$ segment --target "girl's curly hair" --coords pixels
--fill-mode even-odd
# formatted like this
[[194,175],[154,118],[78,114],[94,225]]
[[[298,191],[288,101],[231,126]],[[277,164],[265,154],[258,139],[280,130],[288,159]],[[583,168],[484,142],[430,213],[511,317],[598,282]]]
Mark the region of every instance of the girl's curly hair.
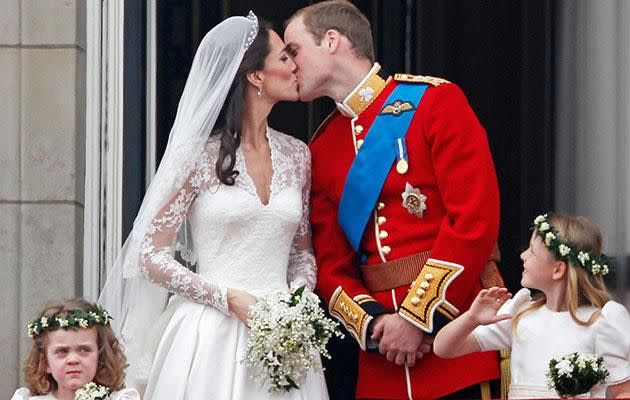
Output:
[[[93,380],[95,384],[104,385],[114,391],[124,389],[125,369],[128,365],[124,352],[110,325],[98,325],[94,327],[85,329],[97,329],[97,342],[99,353],[97,372]],[[48,331],[35,337],[24,368],[24,376],[27,387],[34,395],[43,395],[58,390],[58,385],[51,374],[46,372],[47,367],[46,348],[48,341]],[[96,305],[78,298],[48,303],[39,316],[51,317],[70,313],[74,311],[97,311]]]

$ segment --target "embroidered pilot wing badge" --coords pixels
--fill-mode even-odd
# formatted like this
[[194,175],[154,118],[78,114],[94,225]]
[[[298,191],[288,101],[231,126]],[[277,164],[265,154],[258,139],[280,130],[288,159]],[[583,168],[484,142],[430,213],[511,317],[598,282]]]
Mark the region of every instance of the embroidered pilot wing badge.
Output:
[[393,114],[394,116],[398,116],[405,111],[414,110],[415,108],[412,103],[407,101],[397,100],[392,103],[384,106],[380,114]]
[[410,214],[414,215],[419,218],[423,218],[423,213],[426,209],[426,201],[427,197],[421,193],[419,189],[412,187],[407,181],[405,188],[405,192],[402,193],[402,204],[407,210]]

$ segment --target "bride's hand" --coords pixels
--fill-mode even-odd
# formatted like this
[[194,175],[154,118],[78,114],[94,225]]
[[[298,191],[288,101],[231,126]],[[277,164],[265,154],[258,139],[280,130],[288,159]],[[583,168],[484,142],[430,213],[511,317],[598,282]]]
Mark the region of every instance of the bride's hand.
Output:
[[242,322],[247,326],[247,320],[249,319],[249,315],[250,307],[257,302],[257,298],[249,293],[241,290],[235,289],[227,289],[227,297],[228,307],[231,312]]

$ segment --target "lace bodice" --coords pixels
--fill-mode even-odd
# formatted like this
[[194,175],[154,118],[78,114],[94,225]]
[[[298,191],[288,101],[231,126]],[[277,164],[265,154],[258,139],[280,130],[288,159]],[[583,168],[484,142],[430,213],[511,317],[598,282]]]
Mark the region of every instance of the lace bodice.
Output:
[[[141,254],[141,270],[150,281],[193,301],[211,306],[227,314],[228,310],[226,294],[228,288],[244,290],[257,296],[274,289],[285,290],[303,285],[313,289],[315,285],[316,268],[312,250],[309,220],[310,156],[307,146],[298,140],[269,128],[267,135],[271,150],[273,174],[270,189],[271,195],[267,206],[260,201],[253,182],[247,171],[242,152],[237,149],[235,169],[240,172],[233,186],[221,184],[214,171],[220,144],[218,138],[211,137],[190,175],[176,195],[157,214],[143,240]],[[177,232],[187,218],[189,225],[198,272],[193,272],[177,261],[174,255],[174,244]]]

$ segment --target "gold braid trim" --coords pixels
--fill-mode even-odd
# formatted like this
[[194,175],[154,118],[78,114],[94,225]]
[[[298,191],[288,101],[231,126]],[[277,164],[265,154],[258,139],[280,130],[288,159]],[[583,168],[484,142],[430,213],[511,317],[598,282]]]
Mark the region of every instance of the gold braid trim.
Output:
[[441,78],[429,76],[416,75],[400,73],[394,75],[394,80],[399,82],[418,83],[424,83],[428,84],[432,86],[438,86],[444,83],[450,83],[448,80]]
[[[367,314],[359,304],[343,291],[340,285],[334,292],[329,304],[329,310],[330,314],[339,320],[347,330],[357,341],[361,349],[365,351],[367,346],[366,345],[367,330],[369,322],[374,318],[371,315]],[[359,295],[359,301],[363,303],[369,301],[374,301],[370,296],[364,295]]]
[[377,74],[380,71],[381,67],[377,66],[361,85],[352,92],[344,102],[358,117],[380,94],[391,80],[390,76],[386,80]]
[[511,370],[510,366],[511,358],[511,352],[508,350],[500,350],[500,360],[501,382],[501,392],[500,394],[502,399],[507,399],[508,395],[511,378]]
[[439,312],[451,320],[455,319],[458,316],[459,312],[456,308],[446,301],[445,301],[439,305],[437,309],[438,313]]
[[457,313],[456,309],[446,302],[446,291],[451,282],[464,270],[464,266],[434,259],[428,259],[417,278],[411,285],[410,291],[404,300],[400,308],[399,313],[401,316],[422,330],[429,333],[433,333],[433,319],[434,313],[440,306],[444,304],[440,312],[451,319]]

